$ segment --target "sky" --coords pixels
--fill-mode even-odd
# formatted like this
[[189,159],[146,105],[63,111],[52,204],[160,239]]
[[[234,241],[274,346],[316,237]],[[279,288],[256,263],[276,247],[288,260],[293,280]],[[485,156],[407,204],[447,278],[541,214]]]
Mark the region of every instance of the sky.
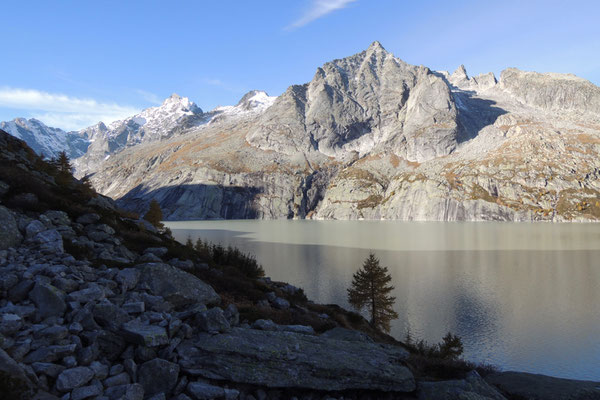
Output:
[[156,106],[173,93],[188,97],[205,111],[220,105],[234,104],[250,89],[264,90],[271,95],[280,95],[289,85],[310,82],[318,66],[328,61],[358,53],[377,40],[389,51],[408,63],[426,66],[434,70],[454,70],[463,63],[471,76],[492,71],[498,76],[504,68],[511,67],[542,72],[574,73],[600,86],[600,1],[515,0],[493,1],[456,0],[452,1],[358,0],[152,1],[23,1],[3,2],[3,18],[0,30],[2,55],[0,63],[0,122],[18,117],[37,118],[48,125],[68,130],[80,129],[102,121],[106,123],[132,115],[148,107]]

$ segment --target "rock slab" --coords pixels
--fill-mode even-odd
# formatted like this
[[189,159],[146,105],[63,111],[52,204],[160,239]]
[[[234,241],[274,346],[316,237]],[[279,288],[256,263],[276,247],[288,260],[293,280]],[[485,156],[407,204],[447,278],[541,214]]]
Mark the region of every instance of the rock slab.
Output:
[[370,343],[341,341],[290,332],[262,331],[244,328],[233,328],[230,333],[218,335],[200,334],[193,340],[184,341],[177,349],[183,369],[189,373],[209,379],[224,380],[270,387],[291,387],[311,389],[327,388],[331,390],[364,389],[397,392],[410,392],[416,389],[413,375],[402,363],[409,354],[404,350],[394,346]]

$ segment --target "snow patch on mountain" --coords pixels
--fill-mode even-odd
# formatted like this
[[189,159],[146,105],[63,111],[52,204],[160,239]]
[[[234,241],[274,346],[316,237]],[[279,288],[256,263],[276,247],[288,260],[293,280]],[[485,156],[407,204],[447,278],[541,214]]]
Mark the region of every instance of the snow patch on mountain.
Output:
[[0,122],[0,128],[13,136],[25,141],[37,154],[50,158],[57,157],[59,153],[64,151],[69,158],[73,159],[82,156],[86,151],[90,143],[86,135],[76,132],[67,132],[58,128],[49,127],[40,121],[36,119],[15,118],[14,120],[6,122]]

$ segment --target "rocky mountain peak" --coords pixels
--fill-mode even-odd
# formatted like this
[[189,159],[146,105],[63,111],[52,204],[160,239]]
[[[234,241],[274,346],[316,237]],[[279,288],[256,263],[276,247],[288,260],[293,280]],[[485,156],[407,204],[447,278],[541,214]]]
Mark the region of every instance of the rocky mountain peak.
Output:
[[274,100],[274,97],[270,97],[265,91],[255,90],[251,90],[242,97],[236,105],[236,107],[242,108],[244,110],[250,110],[267,105],[271,105]]
[[451,76],[451,78],[458,80],[463,80],[461,79],[467,80],[469,79],[465,66],[461,64],[453,73]]
[[202,110],[193,102],[187,97],[183,97],[175,93],[174,93],[166,99],[165,99],[159,108],[169,112],[177,111],[188,112],[196,114],[198,113],[202,113]]

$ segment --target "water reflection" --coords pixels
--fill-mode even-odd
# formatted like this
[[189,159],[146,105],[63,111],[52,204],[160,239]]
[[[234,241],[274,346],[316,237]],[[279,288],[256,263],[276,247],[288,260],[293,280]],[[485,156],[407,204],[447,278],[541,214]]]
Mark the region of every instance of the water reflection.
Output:
[[322,303],[335,303],[347,307],[346,292],[353,274],[372,249],[384,264],[389,267],[395,287],[396,309],[401,317],[392,324],[392,334],[401,340],[409,328],[412,335],[436,343],[449,330],[463,337],[467,358],[496,364],[506,369],[514,369],[566,377],[600,380],[600,246],[600,225],[586,224],[410,223],[350,221],[195,221],[168,223],[176,238],[184,242],[188,236],[236,246],[255,255],[269,276],[304,288],[310,298]]

